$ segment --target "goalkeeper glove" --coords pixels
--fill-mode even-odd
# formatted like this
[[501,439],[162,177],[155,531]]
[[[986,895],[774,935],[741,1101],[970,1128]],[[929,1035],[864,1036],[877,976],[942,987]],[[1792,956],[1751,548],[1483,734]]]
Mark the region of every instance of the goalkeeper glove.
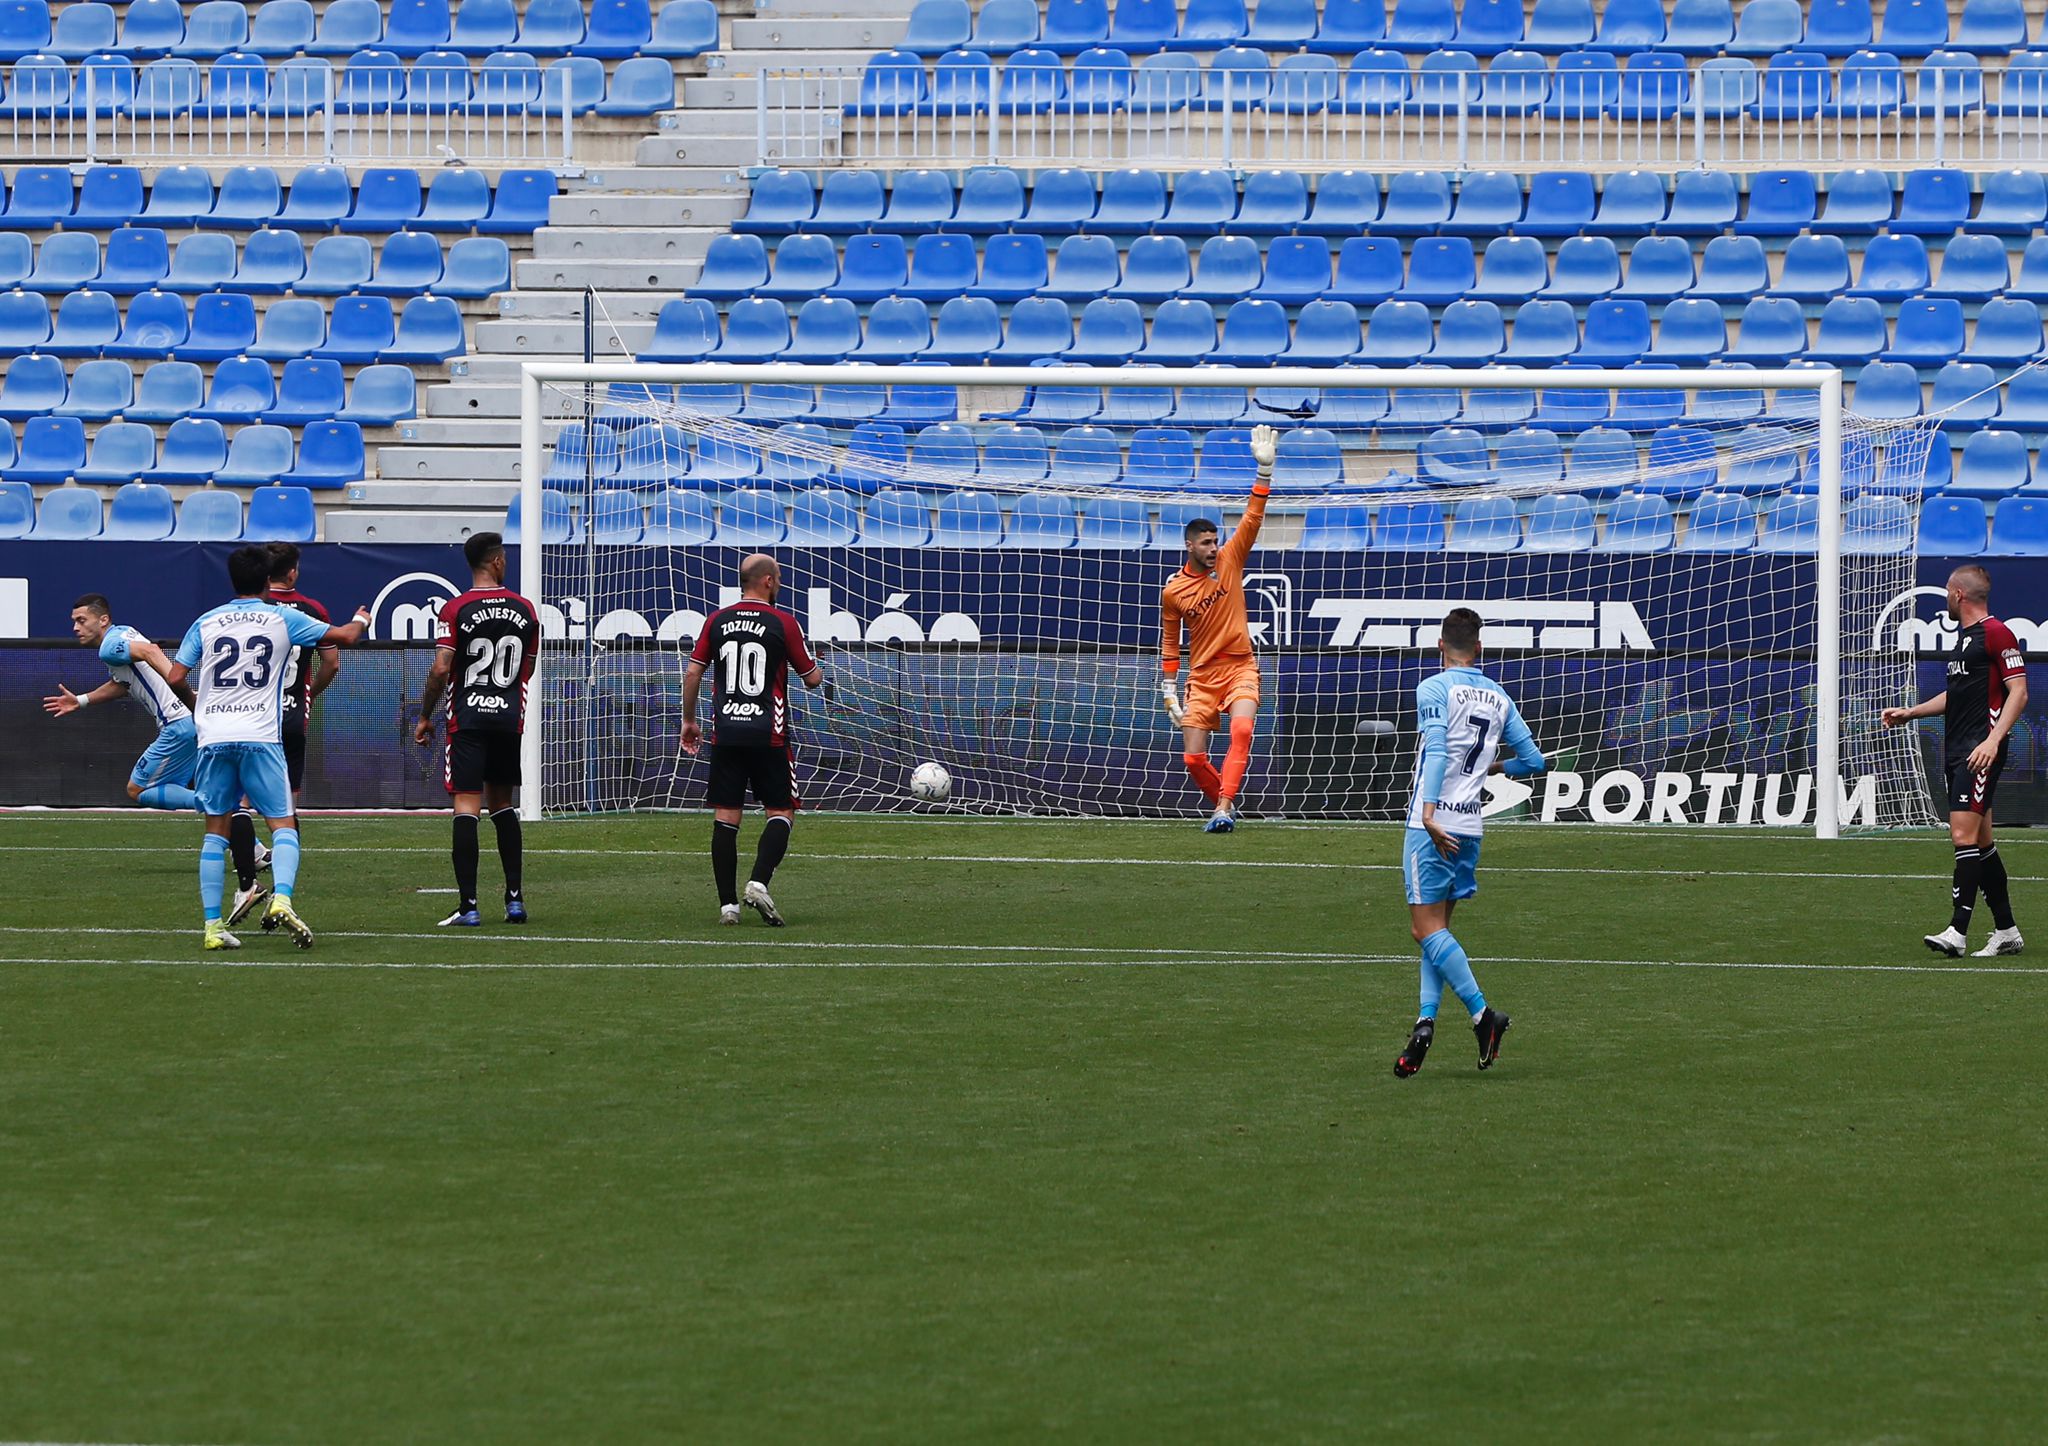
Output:
[[1164,707],[1174,726],[1183,726],[1183,709],[1172,678],[1162,680],[1161,691]]

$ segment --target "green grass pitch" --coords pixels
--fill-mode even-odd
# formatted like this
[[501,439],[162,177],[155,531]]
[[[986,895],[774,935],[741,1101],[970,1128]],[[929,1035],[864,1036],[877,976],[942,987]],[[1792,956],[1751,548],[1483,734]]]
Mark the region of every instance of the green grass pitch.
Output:
[[[1252,825],[1225,839],[1186,825],[803,819],[775,890],[792,926],[717,929],[701,816],[548,823],[528,829],[532,926],[449,935],[445,819],[310,819],[299,901],[320,940],[310,954],[250,928],[228,965],[199,954],[195,823],[187,817],[1,817],[0,1438],[76,1442],[1638,1440],[1799,1441],[2027,1438],[2039,1426],[2048,1248],[2040,1224],[2048,1140],[2039,1029],[2048,963],[1934,959],[1918,942],[1946,914],[1946,842],[1935,832],[1824,845],[1795,834],[1500,828],[1487,839],[1481,894],[1455,921],[1490,998],[1516,1018],[1498,1068],[1482,1075],[1454,1004],[1421,1076],[1392,1078],[1416,994],[1391,828]],[[2040,920],[2048,840],[2008,839],[2021,924]]]

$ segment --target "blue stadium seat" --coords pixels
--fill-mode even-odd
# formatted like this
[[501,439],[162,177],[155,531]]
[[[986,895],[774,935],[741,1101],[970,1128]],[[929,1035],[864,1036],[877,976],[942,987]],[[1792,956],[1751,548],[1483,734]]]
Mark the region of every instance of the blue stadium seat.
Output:
[[[1216,52],[1203,78],[1200,93],[1188,103],[1191,110],[1217,112],[1262,109],[1271,94],[1271,69],[1263,51],[1244,47],[1231,47]],[[1168,60],[1176,57],[1162,56],[1158,60]]]
[[346,171],[339,166],[314,166],[303,169],[294,177],[284,208],[277,218],[279,226],[297,230],[326,231],[336,228],[349,213],[352,199],[352,188]]
[[886,207],[886,195],[880,173],[868,171],[835,171],[828,173],[820,192],[818,210],[807,230],[827,235],[851,235],[865,232],[881,221]]
[[443,255],[438,238],[423,232],[401,231],[386,237],[377,256],[375,275],[362,287],[368,292],[392,296],[411,295],[439,289],[443,271]]
[[[785,300],[810,297],[832,290],[839,282],[839,261],[837,246],[829,236],[804,233],[784,237],[775,248],[772,269],[766,281],[753,286],[748,294]],[[709,288],[701,288],[708,297],[721,296],[726,274],[722,271]]]
[[227,442],[221,423],[184,416],[171,423],[149,479],[160,483],[209,481],[226,462]]
[[993,494],[974,491],[960,491],[943,495],[938,500],[930,542],[933,547],[962,548],[994,547],[1001,544],[1003,533],[1003,519],[998,501]]
[[45,238],[37,248],[34,268],[23,284],[28,290],[56,294],[72,291],[93,283],[98,277],[101,261],[98,238],[87,232],[67,232]]
[[[166,356],[185,341],[188,331],[188,314],[183,299],[176,295],[150,291],[130,300],[119,337],[101,349],[107,357],[153,358]],[[7,298],[0,297],[0,321],[4,321]],[[0,336],[4,336],[7,328],[0,323]]]
[[1333,366],[1348,364],[1363,346],[1362,325],[1355,306],[1348,302],[1318,300],[1303,306],[1298,314],[1293,339],[1276,360],[1279,365]]
[[698,279],[690,288],[695,295],[716,299],[736,299],[758,293],[768,285],[769,269],[768,252],[758,236],[749,234],[720,234],[709,241]]
[[268,362],[250,357],[233,357],[221,361],[216,367],[211,380],[206,404],[197,415],[229,423],[252,423],[276,404],[275,378]]
[[[115,49],[139,59],[152,59],[168,55],[185,40],[185,14],[177,0],[131,0],[121,24],[119,43],[93,47],[97,49]],[[306,32],[300,44],[310,40],[312,20],[310,6],[305,6]],[[248,48],[253,47],[256,37],[252,29]],[[295,53],[301,45],[294,45],[288,53]]]
[[1955,116],[1980,111],[1984,103],[1984,80],[1982,67],[1975,56],[1945,50],[1935,52],[1922,61],[1916,73],[1911,98],[1900,112],[1910,118],[1924,118],[1940,115]]
[[965,0],[920,0],[911,13],[903,36],[898,43],[899,48],[921,56],[934,57],[967,45],[972,28],[972,15]]
[[1812,225],[1816,217],[1817,191],[1813,176],[1808,171],[1763,171],[1752,178],[1747,211],[1735,225],[1737,233],[1764,236],[1793,236]]
[[1551,171],[1538,174],[1531,179],[1526,212],[1513,228],[1520,236],[1575,236],[1593,223],[1596,213],[1596,198],[1592,176],[1576,171]]
[[294,449],[291,432],[283,426],[261,424],[242,427],[233,434],[226,461],[216,474],[215,480],[219,485],[259,487],[275,483],[292,470]]
[[[81,363],[72,374],[68,396],[54,411],[54,415],[75,417],[91,421],[105,421],[121,415],[133,402],[133,371],[126,362],[111,360],[94,360]],[[12,445],[11,435],[4,440],[7,447]]]
[[1561,439],[1547,428],[1520,427],[1506,433],[1499,439],[1494,469],[1502,479],[1516,486],[1553,486],[1561,483],[1564,475],[1564,459]]
[[1924,292],[1930,287],[1930,268],[1925,245],[1918,236],[1889,234],[1872,238],[1865,246],[1858,282],[1845,293],[1851,296],[1867,296],[1889,301],[1900,301]]
[[1682,112],[1690,112],[1691,92],[1686,58],[1675,52],[1656,50],[1639,52],[1628,57],[1628,66],[1621,78],[1619,93],[1611,114],[1623,120],[1641,121],[1650,120],[1669,122]]
[[[452,50],[436,49],[422,53],[407,71],[399,108],[415,115],[446,114],[469,109],[473,97],[471,68],[466,58]],[[518,82],[494,82],[494,95],[498,100],[502,115],[504,92],[520,87]],[[525,99],[537,92],[538,73],[521,71],[531,75],[535,83]]]
[[1523,303],[1514,313],[1512,334],[1499,359],[1504,364],[1530,366],[1553,366],[1559,364],[1579,346],[1579,331],[1572,304],[1562,300],[1539,299]]
[[[1303,305],[1323,298],[1332,285],[1332,266],[1328,240],[1319,236],[1283,236],[1274,238],[1267,247],[1262,272],[1249,292],[1254,297],[1290,305]],[[1207,271],[1198,267],[1198,284],[1206,284]],[[1234,238],[1219,238],[1217,242],[1207,243],[1222,247]],[[1219,258],[1230,253],[1219,249]]]
[[2020,0],[1964,0],[1950,47],[1957,50],[1987,56],[2005,56],[2024,48],[2027,44],[2026,19]]
[[735,232],[774,235],[804,230],[814,217],[817,201],[816,191],[809,176],[799,171],[778,170],[766,172],[754,180],[750,194],[748,212],[732,225]]
[[1104,44],[1109,36],[1109,15],[1106,0],[1050,0],[1045,9],[1042,31],[1038,38],[1043,47],[1058,54],[1069,55]]
[[[210,119],[230,119],[265,114],[271,99],[271,72],[264,57],[244,51],[229,53],[214,61],[206,75],[203,98],[190,108],[194,115]],[[166,97],[167,113],[175,114],[178,96],[174,93]],[[175,92],[178,88],[167,84],[167,89]]]
[[[1090,300],[1106,294],[1121,283],[1119,256],[1115,242],[1107,236],[1070,236],[1061,242],[1048,278],[1036,288],[1039,294],[1066,300]],[[1014,262],[1028,266],[1035,257],[1035,249],[1025,246],[1014,256],[1005,255],[1006,263]],[[1182,250],[1183,274],[1185,270],[1184,244]],[[981,290],[987,295],[988,289],[985,283]]]
[[354,408],[344,411],[344,384],[340,363],[303,356],[286,361],[278,381],[275,400],[261,412],[260,420],[274,425],[301,426],[338,417],[368,425],[384,425],[414,415],[411,373],[400,368],[372,367],[359,372],[354,390],[360,404],[366,395],[391,387],[390,373],[403,372],[403,407],[377,409],[368,416]]
[[1987,539],[1987,509],[1979,497],[1944,495],[1922,499],[1916,549],[1921,557],[1976,559],[1984,553]]
[[1168,194],[1164,177],[1156,170],[1138,168],[1111,172],[1103,178],[1101,194],[1095,213],[1085,228],[1095,233],[1137,235],[1150,231],[1164,219],[1168,202]]
[[257,488],[250,496],[243,540],[254,542],[281,541],[301,543],[314,541],[317,525],[316,514],[311,493],[304,488],[275,485]]
[[1410,245],[1408,279],[1396,293],[1394,298],[1442,306],[1465,296],[1476,286],[1476,264],[1472,242],[1465,236],[1419,237]]
[[1497,553],[1520,550],[1522,543],[1522,527],[1514,499],[1506,497],[1480,497],[1459,504],[1452,515],[1448,548],[1453,551]]
[[365,473],[366,461],[360,427],[352,422],[328,421],[309,424],[304,428],[299,445],[296,465],[281,479],[289,484],[314,488],[331,488],[362,480]]
[[88,289],[72,292],[62,298],[47,343],[39,348],[55,356],[95,357],[118,337],[120,322],[119,304],[109,291]]
[[[680,298],[666,301],[657,315],[654,335],[642,349],[640,359],[645,361],[682,362],[703,361],[722,346],[718,316],[712,302],[701,298]],[[786,341],[787,318],[779,303],[759,298],[750,298],[737,304],[737,308],[771,308],[780,319],[780,336]],[[747,350],[743,344],[726,359],[739,360],[738,351]],[[773,350],[780,351],[780,341]]]
[[514,48],[543,56],[562,55],[583,42],[586,34],[585,13],[581,0],[529,0],[524,9],[520,32]]
[[1636,240],[1631,247],[1625,280],[1612,294],[1617,297],[1657,301],[1680,296],[1695,284],[1692,247],[1686,238],[1667,236],[1649,236]]
[[853,303],[839,297],[813,297],[798,309],[791,341],[784,349],[782,359],[794,362],[827,363],[841,361],[861,343],[859,313]]
[[1927,413],[1939,416],[1941,429],[1952,436],[1977,430],[1990,424],[1997,416],[1999,388],[1995,384],[1996,373],[1990,365],[1976,361],[1956,361],[1945,364],[1937,371]]
[[1737,494],[1722,492],[1707,492],[1695,498],[1688,510],[1686,531],[1678,543],[1678,550],[1688,552],[1746,552],[1755,550],[1757,543],[1757,519],[1751,500]]
[[850,236],[846,241],[839,278],[829,287],[831,294],[855,301],[872,301],[895,294],[907,283],[908,257],[903,236],[893,234],[877,235]]
[[488,217],[491,201],[489,182],[482,172],[465,168],[438,172],[427,189],[419,218],[413,224],[419,229],[432,232],[467,232],[476,228]]
[[[2048,180],[2036,171],[2014,169],[1990,173],[1980,177],[1982,188],[1977,215],[1968,222],[1970,233],[2028,236],[2048,222]],[[2048,96],[2039,109],[2048,112]],[[1959,237],[1958,242],[1971,238]]]
[[1321,54],[1354,55],[1381,45],[1385,40],[1387,16],[1384,0],[1324,0],[1319,29],[1307,48]]
[[1123,480],[1123,456],[1117,435],[1103,426],[1082,425],[1065,429],[1054,448],[1051,463],[1052,473],[1068,485],[1100,490],[1116,486]]
[[1322,115],[1337,105],[1342,92],[1343,77],[1333,57],[1317,54],[1291,54],[1283,57],[1272,70],[1265,108],[1268,112],[1286,115]]
[[1419,480],[1431,485],[1474,486],[1488,481],[1494,473],[1484,439],[1476,430],[1464,427],[1440,427],[1424,438],[1417,449],[1416,469]]
[[1143,316],[1137,304],[1127,299],[1104,297],[1088,302],[1077,321],[1074,343],[1062,354],[1065,360],[1084,364],[1120,366],[1129,362],[1145,345],[1146,334]]
[[1897,217],[1891,224],[1892,231],[1920,236],[1948,237],[1963,229],[1969,222],[1972,199],[1972,179],[1967,173],[1946,169],[1919,169],[1907,173],[1903,181]]
[[1608,508],[1604,533],[1599,544],[1599,551],[1633,553],[1670,551],[1674,541],[1674,521],[1669,503],[1662,497],[1639,493],[1627,493],[1616,498]]
[[1158,230],[1178,236],[1214,236],[1233,226],[1238,210],[1238,184],[1232,173],[1216,170],[1199,170],[1182,173],[1176,180],[1167,211],[1158,223]]
[[[2048,556],[2048,502],[2036,497],[2009,497],[2000,503],[1991,520],[1990,537],[1985,552],[1991,556]],[[1925,545],[1924,514],[1921,542]]]
[[1650,344],[1649,312],[1642,300],[1609,299],[1593,302],[1587,308],[1582,338],[1573,360],[1599,366],[1624,366],[1640,360]]
[[1812,493],[1783,493],[1764,500],[1759,521],[1758,550],[1768,553],[1811,554],[1818,549],[1818,500]]
[[579,54],[609,59],[620,59],[637,56],[652,39],[653,21],[649,0],[590,0],[585,37],[574,48]]
[[968,171],[963,179],[955,211],[937,228],[942,231],[979,235],[993,235],[1020,221],[1025,212],[1026,198],[1021,175],[1006,167],[978,167]]
[[1439,552],[1445,549],[1445,518],[1442,506],[1434,500],[1390,501],[1381,504],[1374,522],[1373,548],[1380,551]]
[[1762,295],[1769,287],[1768,259],[1761,241],[1753,237],[1722,236],[1711,239],[1702,253],[1698,279],[1686,294],[1690,297],[1727,303],[1739,303]]
[[1390,299],[1403,283],[1403,261],[1401,243],[1396,239],[1385,237],[1353,237],[1343,242],[1339,252],[1333,281],[1326,294],[1328,299],[1345,301],[1360,305],[1372,305]]
[[388,363],[431,364],[445,361],[467,351],[467,338],[463,320],[458,304],[451,298],[419,294],[406,301],[399,316],[392,342],[378,354],[377,360]]
[[1390,300],[1375,306],[1368,319],[1365,340],[1358,358],[1359,364],[1377,366],[1414,366],[1434,344],[1434,333],[1428,308],[1417,302]]
[[44,540],[85,540],[101,536],[101,504],[97,493],[81,487],[61,487],[45,495],[32,528],[23,533],[10,524],[6,534]]
[[1892,116],[1900,109],[1904,95],[1904,69],[1897,55],[1860,50],[1842,63],[1834,98],[1823,103],[1819,112],[1823,117],[1872,119]]
[[979,297],[955,297],[941,305],[935,324],[933,341],[925,352],[926,359],[938,362],[978,364],[1001,344],[1002,336],[1000,314],[994,301]]
[[1398,107],[1404,115],[1446,117],[1457,113],[1461,107],[1469,110],[1476,109],[1484,93],[1484,81],[1477,58],[1463,51],[1438,50],[1424,55],[1411,83],[1408,98]]
[[1798,301],[1780,297],[1756,297],[1747,304],[1740,318],[1734,340],[1724,355],[1724,360],[1766,367],[1781,366],[1804,351],[1807,343],[1807,333],[1803,310]]
[[1885,359],[1919,367],[1937,367],[1958,357],[1965,343],[1965,326],[1961,303],[1951,298],[1918,297],[1901,303],[1897,316],[1893,345],[1883,353]]
[[209,60],[244,48],[249,41],[249,14],[247,5],[238,0],[206,0],[193,8],[186,18],[184,39],[172,47],[172,54],[181,57]]
[[[0,104],[0,113],[14,116],[39,114],[51,118],[72,116],[82,109],[82,101],[76,96],[71,68],[63,59],[44,53],[36,53],[18,59],[10,73],[5,102]],[[18,11],[17,6],[0,7],[0,19],[12,18]],[[84,79],[81,67],[80,86]]]
[[[168,489],[158,484],[129,480],[116,491],[107,510],[105,530],[99,536],[106,541],[158,541],[170,537],[176,524],[176,507]],[[154,434],[150,429],[138,427],[141,437],[123,444],[130,447],[146,447],[153,462],[155,447]],[[94,456],[98,457],[103,440],[112,429],[104,429],[94,443]]]
[[1660,0],[1608,0],[1601,13],[1599,29],[1591,48],[1616,54],[1629,55],[1658,46],[1666,37],[1665,10]]
[[1341,171],[1321,176],[1315,191],[1313,209],[1301,229],[1308,234],[1353,237],[1377,223],[1381,210],[1381,193],[1378,178],[1368,173],[1353,171]]
[[884,363],[903,363],[916,359],[930,344],[933,336],[928,305],[922,300],[904,297],[889,297],[877,302],[870,312],[865,340],[850,355],[851,360]]
[[1559,55],[1549,97],[1542,107],[1542,114],[1553,119],[1590,120],[1606,116],[1620,103],[1621,74],[1614,55],[1578,48]]
[[1660,314],[1656,338],[1646,356],[1650,361],[1669,362],[1683,366],[1702,366],[1721,359],[1727,348],[1728,337],[1720,303],[1698,298],[1680,298],[1666,304]]
[[[205,85],[203,72],[194,60],[180,58],[150,60],[139,72],[131,114],[144,119],[167,119],[198,111]],[[229,68],[228,75],[249,74],[251,68],[244,62]],[[234,93],[232,80],[222,95],[223,109],[228,106]]]
[[1827,302],[1846,292],[1851,283],[1847,250],[1842,238],[1834,236],[1799,236],[1791,239],[1786,247],[1777,284],[1771,288],[1771,295],[1806,302]]
[[[1979,432],[1969,437],[1955,466],[1953,478],[1943,490],[1948,495],[1998,500],[2018,491],[2032,481],[2031,455],[2025,437],[2018,432],[1997,429]],[[1941,439],[1936,439],[1935,447],[1947,450]]]
[[[75,477],[80,483],[133,485],[154,468],[156,457],[156,436],[152,427],[139,423],[113,423],[102,427],[94,434],[86,461],[76,470]],[[168,522],[163,531],[153,535],[159,537],[169,530]]]
[[1719,55],[1732,43],[1734,35],[1734,18],[1729,0],[1673,0],[1666,35],[1656,48],[1685,55],[1702,57]]
[[167,237],[163,231],[152,227],[121,226],[109,236],[98,282],[100,290],[123,295],[160,287],[168,278],[170,257]]
[[557,193],[558,181],[553,172],[545,169],[523,169],[501,172],[494,189],[491,213],[476,224],[477,231],[495,234],[528,234],[547,223],[550,199]]
[[1737,193],[1734,177],[1727,172],[1688,170],[1678,172],[1673,179],[1669,208],[1665,220],[1657,229],[1662,233],[1682,235],[1718,235],[1729,229],[1736,219]]
[[[380,168],[365,171],[352,209],[340,223],[344,231],[384,234],[405,229],[418,219],[423,203],[423,190],[418,172],[411,169]],[[304,176],[293,186],[292,201],[296,203]],[[291,224],[291,210],[288,206],[285,224]]]
[[1910,420],[1922,414],[1922,397],[1920,383],[1912,366],[1896,361],[1873,362],[1864,367],[1850,389],[1849,402],[1859,415],[1887,420]]
[[714,541],[721,545],[753,549],[777,545],[783,542],[787,531],[785,508],[781,493],[764,488],[742,486],[719,494],[715,499],[719,512],[719,522]]
[[1489,365],[1496,361],[1505,346],[1505,328],[1498,305],[1490,301],[1466,299],[1454,302],[1445,308],[1440,319],[1436,344],[1423,360],[1432,365],[1467,366]]
[[1833,57],[1845,57],[1871,46],[1873,39],[1872,13],[1869,0],[1813,0],[1801,44],[1804,49]]
[[2048,338],[2044,338],[2041,313],[2037,303],[2029,299],[1996,297],[1984,303],[1978,314],[1973,338],[1960,355],[1961,360],[1998,367],[2013,368],[2030,364],[2048,350]]
[[[1422,236],[1432,234],[1448,222],[1452,215],[1452,197],[1448,179],[1439,171],[1407,171],[1390,177],[1381,215],[1373,227],[1374,232],[1386,235]],[[1515,213],[1519,216],[1518,200]]]
[[1823,307],[1817,334],[1807,351],[1808,360],[1841,364],[1863,362],[1888,350],[1889,344],[1882,304],[1875,299],[1859,297],[1836,297]]
[[1607,176],[1601,190],[1598,211],[1579,228],[1587,235],[1640,235],[1656,230],[1665,220],[1670,199],[1662,175],[1640,171],[1630,171]]
[[1457,27],[1457,15],[1453,0],[1396,0],[1386,26],[1385,47],[1394,51],[1413,54],[1430,54],[1451,46]]
[[238,541],[242,536],[243,521],[241,500],[236,494],[209,487],[191,493],[180,506],[177,525],[172,535],[173,540],[193,542]]
[[1740,12],[1733,41],[1725,48],[1731,56],[1767,57],[1800,47],[1804,36],[1805,22],[1798,0],[1751,0]]
[[1566,238],[1558,247],[1551,282],[1539,293],[1546,300],[1586,302],[1605,298],[1619,289],[1622,281],[1621,262],[1616,243],[1606,236]]
[[[78,418],[31,415],[24,422],[18,455],[6,472],[8,479],[36,483],[61,483],[75,475],[86,463],[86,443],[83,424]],[[11,371],[4,387],[0,389],[0,415],[22,416],[9,405],[8,394],[14,392],[14,376]],[[94,496],[93,503],[96,515],[99,500]]]
[[1243,299],[1232,304],[1225,316],[1220,339],[1208,359],[1216,364],[1235,366],[1270,366],[1290,346],[1290,330],[1285,309],[1277,302]]
[[639,56],[621,61],[611,77],[605,98],[595,108],[595,114],[609,116],[647,116],[675,108],[676,96],[672,63],[662,58]]
[[1702,428],[1680,425],[1668,425],[1658,429],[1650,439],[1644,477],[1640,484],[1645,491],[1673,499],[1691,498],[1716,489],[1719,484],[1719,457],[1712,434]]
[[1096,214],[1098,199],[1094,178],[1087,173],[1069,168],[1041,172],[1032,188],[1029,209],[1018,224],[1019,231],[1034,234],[1065,234],[1086,228]]
[[1830,180],[1825,208],[1811,227],[1813,231],[1841,235],[1872,236],[1889,226],[1893,209],[1893,191],[1890,176],[1870,167],[1837,172]]
[[64,365],[61,359],[46,354],[31,353],[12,358],[0,386],[0,417],[19,419],[38,417],[56,410],[66,400],[67,388]]
[[283,191],[276,173],[266,166],[240,166],[225,171],[212,210],[200,223],[211,228],[253,230],[267,225],[276,218],[283,206]]
[[1017,365],[1064,354],[1074,343],[1073,317],[1067,303],[1057,298],[1038,296],[1018,302],[1009,316],[1002,343],[988,358],[992,364]]
[[1304,551],[1366,551],[1372,546],[1371,509],[1363,504],[1322,503],[1310,505],[1304,512],[1300,539],[1297,546]]
[[[233,240],[227,237],[199,236],[182,241],[166,287],[181,292],[220,288],[255,295],[282,295],[302,285],[308,260],[302,239],[293,231],[265,230],[253,232],[243,247],[238,268],[215,288],[202,287],[196,283],[217,272],[221,262],[233,260]],[[195,263],[194,272],[181,276],[186,250],[201,241],[222,243],[226,248],[225,254],[210,247],[197,254],[207,258],[204,268]]]
[[[537,58],[527,53],[500,51],[487,55],[477,74],[467,102],[460,107],[469,115],[501,118],[530,112],[541,101],[542,73]],[[466,77],[450,76],[450,89],[457,89],[456,79],[467,83]],[[420,80],[420,69],[416,66],[413,79],[416,86]],[[459,14],[469,13],[467,6]],[[424,99],[432,99],[432,91]]]
[[389,297],[354,295],[336,299],[331,308],[327,339],[312,354],[347,364],[367,364],[378,360],[393,347],[395,338],[395,315]]
[[244,354],[255,344],[257,323],[253,300],[249,295],[232,293],[208,293],[194,299],[187,336],[170,349],[173,356],[183,361],[215,361]]
[[931,542],[931,502],[925,494],[900,488],[885,488],[874,495],[868,503],[862,522],[858,546],[915,548],[925,546]]
[[381,48],[361,51],[349,57],[334,89],[333,110],[343,114],[388,116],[402,109],[406,75],[404,65],[395,52]]

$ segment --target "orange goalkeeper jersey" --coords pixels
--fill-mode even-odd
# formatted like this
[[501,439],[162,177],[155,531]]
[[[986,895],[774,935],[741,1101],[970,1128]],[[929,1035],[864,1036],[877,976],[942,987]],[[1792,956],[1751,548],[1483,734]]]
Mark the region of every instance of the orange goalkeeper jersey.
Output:
[[1214,572],[1200,574],[1185,564],[1162,589],[1162,657],[1170,673],[1178,668],[1183,624],[1187,629],[1189,664],[1194,671],[1253,657],[1242,579],[1245,561],[1259,534],[1267,505],[1267,487],[1255,486],[1239,526],[1218,554]]

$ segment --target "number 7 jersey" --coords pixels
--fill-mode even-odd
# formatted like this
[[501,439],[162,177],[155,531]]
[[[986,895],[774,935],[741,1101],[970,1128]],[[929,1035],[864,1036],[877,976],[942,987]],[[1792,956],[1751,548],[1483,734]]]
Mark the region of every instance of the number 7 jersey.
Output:
[[1408,828],[1422,829],[1424,804],[1436,803],[1435,821],[1447,832],[1462,837],[1478,837],[1483,833],[1484,785],[1495,758],[1504,746],[1513,756],[1505,771],[1516,777],[1542,770],[1545,762],[1515,704],[1499,684],[1472,666],[1457,666],[1424,680],[1416,690],[1418,725],[1422,736],[1407,819]]
[[471,588],[448,601],[441,610],[437,646],[454,654],[448,704],[450,732],[492,731],[523,732],[527,680],[531,677],[542,634],[537,612],[526,598],[505,588]]
[[294,647],[320,645],[330,625],[307,614],[261,599],[245,598],[211,609],[192,624],[176,653],[176,661],[186,667],[197,700],[193,712],[200,747],[232,742],[281,743],[282,696]]

